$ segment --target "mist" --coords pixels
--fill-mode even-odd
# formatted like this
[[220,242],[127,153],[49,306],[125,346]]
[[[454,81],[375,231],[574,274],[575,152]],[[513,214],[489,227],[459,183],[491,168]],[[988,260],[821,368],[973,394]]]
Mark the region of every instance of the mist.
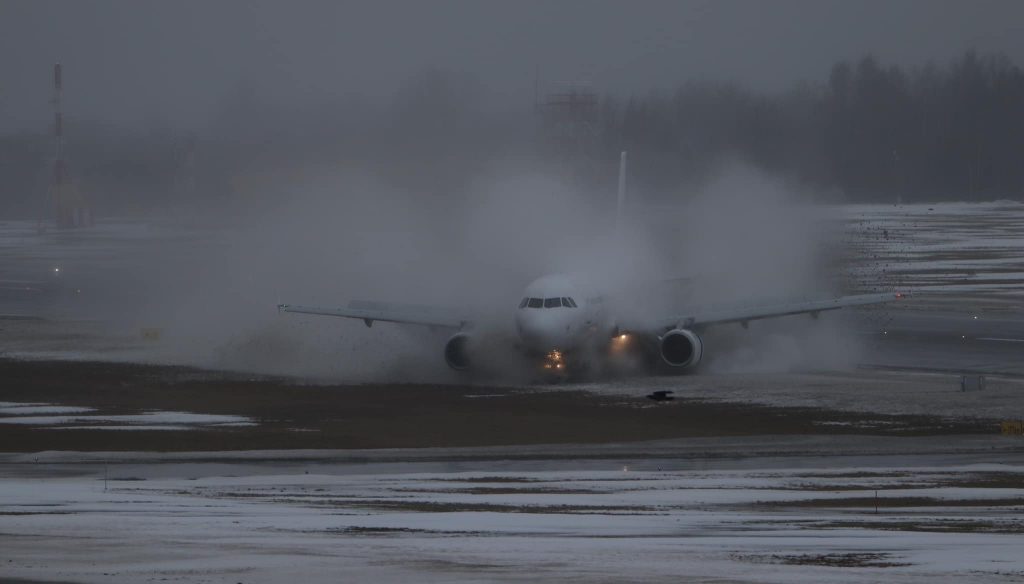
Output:
[[[121,252],[126,266],[90,280],[88,311],[124,331],[153,326],[165,332],[153,359],[253,371],[350,379],[452,379],[438,355],[444,340],[430,331],[275,313],[276,303],[340,306],[353,299],[446,306],[464,312],[497,338],[512,336],[509,314],[528,281],[551,272],[578,273],[619,297],[620,309],[674,314],[691,305],[813,298],[844,292],[833,269],[840,244],[824,209],[835,202],[1024,199],[1020,120],[1024,120],[1024,42],[1007,26],[1022,16],[1019,2],[903,2],[867,5],[795,1],[784,2],[650,2],[640,9],[619,3],[358,2],[111,4],[7,1],[0,5],[0,219],[47,222],[52,212],[51,66],[63,63],[67,168],[102,225],[142,225],[160,241]],[[811,335],[793,325],[758,324],[748,335],[764,341],[724,352],[713,366],[724,370],[782,368],[818,361],[849,362],[856,349],[840,325],[828,320]],[[630,152],[625,235],[615,238],[615,175],[620,151]],[[567,89],[593,96],[595,106],[583,114],[552,115],[546,99]],[[658,294],[638,291],[674,281]],[[717,342],[730,346],[731,328]]]
[[[157,265],[128,275],[131,286],[147,293],[96,308],[124,328],[157,327],[163,336],[147,358],[226,369],[347,381],[468,381],[445,366],[441,355],[446,333],[379,322],[368,330],[361,321],[279,313],[273,307],[281,302],[332,307],[358,300],[448,307],[474,320],[474,334],[495,340],[495,354],[509,354],[492,362],[505,381],[524,381],[513,350],[512,314],[527,283],[546,273],[573,273],[611,296],[620,314],[665,317],[699,305],[819,298],[840,291],[826,267],[833,259],[836,233],[828,230],[828,214],[812,202],[812,195],[741,163],[728,164],[684,205],[672,208],[650,205],[641,191],[629,195],[623,237],[615,237],[614,182],[595,192],[548,165],[521,158],[495,158],[459,177],[467,196],[452,195],[439,200],[382,178],[366,168],[341,171],[328,165],[312,166],[246,186],[245,199],[259,200],[218,227],[197,230],[187,246],[175,244],[148,259]],[[737,325],[708,338],[720,348],[711,364],[715,371],[786,370],[826,358],[830,364],[850,364],[854,354],[845,328],[823,318],[807,344],[809,326],[757,324],[741,334]],[[686,279],[685,291],[669,286],[652,296],[667,280]]]
[[166,358],[189,361],[212,357],[218,366],[281,373],[320,375],[350,379],[406,377],[414,366],[418,377],[448,378],[439,351],[447,337],[380,322],[369,331],[358,321],[276,314],[272,307],[278,302],[341,307],[353,299],[448,307],[476,320],[476,330],[510,337],[512,308],[517,305],[524,285],[544,273],[571,271],[594,264],[609,248],[612,219],[587,205],[588,198],[563,177],[547,175],[518,161],[494,162],[465,181],[474,196],[457,204],[450,198],[445,205],[423,200],[421,195],[378,181],[365,173],[325,171],[297,184],[277,185],[290,191],[288,199],[235,219],[231,230],[221,231],[214,251],[188,263],[181,280],[202,284],[166,291],[140,310],[139,318],[155,319],[167,333]]

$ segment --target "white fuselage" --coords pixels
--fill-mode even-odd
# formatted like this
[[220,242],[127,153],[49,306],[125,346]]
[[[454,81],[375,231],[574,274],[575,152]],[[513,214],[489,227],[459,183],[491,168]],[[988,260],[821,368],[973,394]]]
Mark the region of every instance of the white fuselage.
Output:
[[525,290],[515,317],[516,325],[521,342],[527,351],[541,354],[556,351],[564,352],[578,349],[590,339],[607,338],[612,326],[605,304],[605,299],[568,275],[555,274],[542,277],[531,283]]

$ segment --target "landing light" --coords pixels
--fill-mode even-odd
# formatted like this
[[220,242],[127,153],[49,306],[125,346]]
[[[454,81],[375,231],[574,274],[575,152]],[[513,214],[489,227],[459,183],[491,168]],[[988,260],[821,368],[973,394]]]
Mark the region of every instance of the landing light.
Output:
[[546,369],[564,369],[564,359],[562,353],[557,350],[551,350],[546,356],[543,366]]
[[611,350],[618,352],[626,350],[630,345],[630,335],[626,333],[625,333],[611,337]]
[[612,337],[611,350],[617,352],[623,351],[627,349],[629,340],[629,335],[624,333],[616,336]]

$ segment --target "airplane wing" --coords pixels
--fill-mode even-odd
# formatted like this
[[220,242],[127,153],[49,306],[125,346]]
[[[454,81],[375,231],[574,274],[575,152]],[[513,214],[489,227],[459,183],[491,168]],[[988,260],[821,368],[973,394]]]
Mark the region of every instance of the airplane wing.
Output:
[[900,300],[906,297],[905,293],[895,292],[845,296],[822,300],[772,303],[753,305],[746,305],[694,307],[693,311],[665,319],[663,326],[687,328],[739,322],[744,324],[752,320],[756,320],[801,314],[809,314],[816,315],[821,312],[836,310],[847,307],[879,304]]
[[362,301],[354,301],[344,308],[317,307],[286,304],[278,305],[279,312],[286,312],[341,317],[363,320],[368,328],[376,321],[427,326],[427,327],[461,329],[469,323],[468,319],[444,308],[416,305],[396,304]]

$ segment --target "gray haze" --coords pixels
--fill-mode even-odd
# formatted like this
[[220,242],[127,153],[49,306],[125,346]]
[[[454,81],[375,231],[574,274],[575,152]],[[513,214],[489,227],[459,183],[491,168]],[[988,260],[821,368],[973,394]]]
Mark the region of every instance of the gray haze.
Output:
[[1015,0],[961,1],[943,0],[854,2],[822,0],[750,1],[507,1],[353,2],[181,1],[177,2],[4,0],[0,2],[0,131],[37,131],[49,118],[50,66],[58,60],[66,65],[67,111],[72,116],[134,126],[170,125],[185,130],[205,127],[241,88],[274,106],[317,105],[352,96],[383,98],[423,69],[437,68],[476,76],[494,104],[510,107],[530,104],[537,66],[543,82],[589,82],[602,91],[622,94],[674,87],[691,79],[735,81],[762,91],[780,91],[800,81],[824,78],[833,62],[872,53],[885,62],[907,65],[946,61],[968,49],[1004,53],[1015,61],[1024,60],[1024,4]]
[[[695,275],[706,289],[692,301],[749,301],[839,293],[826,269],[834,234],[824,233],[804,203],[858,195],[867,200],[914,190],[924,196],[1021,197],[1024,187],[1015,104],[1024,103],[1024,75],[1011,61],[1024,61],[1024,44],[1008,27],[1020,20],[1016,2],[651,2],[464,2],[379,3],[135,2],[0,3],[0,217],[50,221],[52,161],[50,95],[52,62],[64,63],[68,169],[100,219],[97,235],[135,229],[115,217],[151,217],[175,236],[142,261],[83,284],[82,317],[102,317],[125,330],[160,327],[169,361],[242,369],[350,378],[422,379],[447,374],[440,353],[444,340],[399,327],[277,315],[277,302],[335,306],[359,299],[446,305],[468,310],[496,336],[512,334],[509,316],[527,282],[547,272],[595,273],[617,285]],[[564,122],[531,112],[536,66],[543,83],[589,81],[602,100],[590,138],[558,133]],[[636,225],[624,243],[611,242],[618,151],[630,150],[630,208],[656,210],[661,226]],[[786,367],[800,360],[795,342],[763,335],[765,350],[739,356],[741,365]],[[826,328],[813,342],[814,351],[850,355],[843,335]]]

